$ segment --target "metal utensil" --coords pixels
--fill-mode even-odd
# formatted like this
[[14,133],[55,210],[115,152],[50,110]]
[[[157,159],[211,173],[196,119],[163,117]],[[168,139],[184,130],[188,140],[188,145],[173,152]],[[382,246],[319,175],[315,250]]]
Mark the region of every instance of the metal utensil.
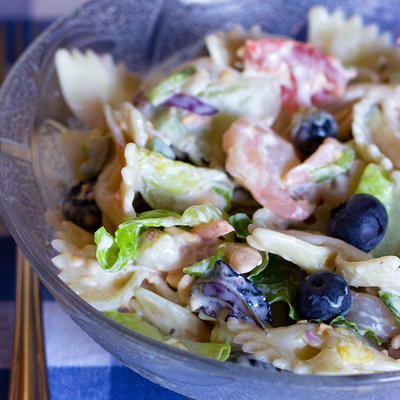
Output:
[[[17,249],[15,318],[14,325],[14,332],[13,355],[9,391],[9,400],[45,400],[49,399],[47,376],[43,338],[42,321],[40,297],[40,285],[39,280],[21,251]],[[24,23],[0,24],[0,83],[4,77],[9,63],[15,59],[27,44],[27,37],[24,33]],[[13,40],[9,41],[7,37],[13,33]]]
[[16,301],[15,304],[15,320],[13,354],[9,393],[9,400],[45,400],[49,399],[47,380],[47,374],[43,341],[42,320],[41,312],[39,279],[33,271],[21,251],[18,248],[17,253]]

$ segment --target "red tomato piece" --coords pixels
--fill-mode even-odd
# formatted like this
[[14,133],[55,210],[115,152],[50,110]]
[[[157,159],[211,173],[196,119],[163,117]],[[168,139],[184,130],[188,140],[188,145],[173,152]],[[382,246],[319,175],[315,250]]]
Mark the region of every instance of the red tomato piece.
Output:
[[341,97],[344,93],[347,84],[355,75],[354,71],[345,69],[340,60],[335,57],[326,55],[318,49],[309,44],[289,39],[273,37],[256,40],[249,40],[245,43],[243,55],[245,70],[249,72],[264,72],[269,73],[278,71],[282,73],[282,81],[281,86],[283,104],[296,111],[300,106],[319,105],[324,103],[335,97]]

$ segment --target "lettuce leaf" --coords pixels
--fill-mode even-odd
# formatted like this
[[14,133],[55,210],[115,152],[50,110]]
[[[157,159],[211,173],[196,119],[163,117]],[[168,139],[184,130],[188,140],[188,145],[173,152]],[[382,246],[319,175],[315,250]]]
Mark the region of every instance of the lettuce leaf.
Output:
[[156,136],[154,136],[149,140],[149,144],[148,146],[149,150],[160,153],[162,155],[168,158],[173,160],[175,159],[175,155],[171,147],[167,144],[160,138]]
[[310,175],[312,179],[315,183],[321,183],[327,180],[332,179],[341,174],[344,173],[350,169],[354,161],[355,157],[355,152],[351,146],[345,146],[340,156],[335,164],[326,165],[311,170]]
[[187,267],[183,268],[183,272],[196,277],[201,276],[205,274],[213,268],[215,264],[218,260],[224,260],[224,244],[221,244],[218,248],[216,254],[213,256],[206,258]]
[[108,317],[116,321],[134,331],[143,335],[159,341],[163,341],[163,336],[156,327],[147,322],[142,320],[137,314],[133,313],[120,312],[116,310],[115,311],[105,312],[104,314]]
[[112,311],[103,313],[110,318],[118,322],[132,330],[150,338],[178,347],[182,349],[182,345],[185,350],[221,361],[227,361],[231,351],[231,345],[224,343],[217,343],[205,342],[207,343],[194,342],[186,339],[174,338],[176,337],[162,335],[156,327],[140,318],[136,313],[124,313],[117,311]]
[[178,92],[179,92],[182,87],[189,77],[190,77],[197,71],[193,66],[189,66],[173,73],[168,76],[163,80],[155,86],[146,92],[145,95],[150,102],[155,105],[159,105],[160,104],[169,97]]
[[339,316],[335,318],[330,322],[331,327],[332,326],[337,327],[343,327],[350,330],[357,335],[371,338],[372,339],[379,345],[383,344],[384,342],[382,339],[377,336],[375,332],[371,329],[365,329],[361,327],[355,322],[346,320],[343,316]]
[[237,213],[229,217],[229,223],[234,227],[237,237],[245,239],[250,234],[248,230],[248,225],[252,223],[252,220],[244,213]]
[[157,110],[152,120],[154,126],[162,135],[165,140],[187,155],[197,165],[204,165],[204,160],[215,167],[224,167],[224,156],[221,150],[223,134],[233,122],[242,116],[253,117],[262,119],[267,118],[275,119],[280,109],[280,88],[278,83],[268,79],[256,77],[245,77],[241,76],[226,84],[221,82],[208,84],[200,93],[195,93],[198,98],[208,104],[218,109],[219,113],[211,117],[201,117],[196,124],[184,124],[181,118],[188,114],[186,111],[161,107]]
[[184,339],[178,339],[178,342],[183,344],[189,352],[195,353],[211,358],[215,359],[219,361],[226,361],[229,357],[231,352],[231,348],[230,344],[224,343],[215,343],[209,342],[203,343],[199,342],[195,342]]
[[262,261],[260,265],[259,265],[248,274],[250,275],[247,275],[247,278],[250,279],[255,277],[262,272],[263,272],[268,265],[269,261],[269,254],[266,252],[262,252]]
[[253,274],[249,279],[255,284],[257,288],[263,292],[267,298],[270,304],[280,301],[287,303],[289,307],[289,317],[294,320],[299,320],[300,318],[294,306],[298,285],[305,275],[297,266],[277,256],[270,256],[269,262],[265,269],[261,271],[257,274]]
[[365,193],[373,195],[382,202],[386,209],[388,216],[388,223],[385,235],[376,248],[370,252],[374,257],[378,257],[386,255],[393,255],[400,256],[400,206],[400,190],[390,176],[381,166],[374,164],[369,164],[364,169],[357,187],[355,193]]
[[95,232],[94,238],[97,246],[96,251],[96,257],[102,268],[112,272],[120,270],[130,262],[133,262],[138,252],[139,240],[140,234],[146,229],[150,227],[195,226],[199,224],[221,219],[223,218],[222,212],[218,208],[205,205],[195,205],[186,209],[182,215],[166,210],[153,210],[144,212],[138,215],[136,219],[124,223],[119,226],[115,233],[115,238],[102,227]]
[[382,290],[378,292],[379,296],[389,309],[392,313],[396,320],[400,323],[400,296],[393,293]]
[[173,209],[180,212],[190,205],[202,202],[206,202],[222,209],[229,207],[233,192],[234,184],[224,172],[214,169],[197,167],[187,163],[179,161],[175,161],[165,157],[158,153],[143,149],[137,149],[137,168],[140,173],[140,178],[142,182],[140,192],[146,201],[152,208]]
[[210,84],[197,96],[207,103],[219,109],[220,113],[238,117],[243,116],[261,118],[275,117],[280,109],[279,98],[280,100],[280,86],[275,82],[259,77],[246,77],[242,76],[232,82],[219,82]]
[[195,165],[204,166],[205,155],[200,148],[199,139],[203,131],[208,123],[206,119],[201,124],[192,126],[185,125],[182,121],[182,117],[188,113],[174,108],[167,108],[161,107],[156,112],[152,120],[155,130],[159,132],[163,140],[188,157]]

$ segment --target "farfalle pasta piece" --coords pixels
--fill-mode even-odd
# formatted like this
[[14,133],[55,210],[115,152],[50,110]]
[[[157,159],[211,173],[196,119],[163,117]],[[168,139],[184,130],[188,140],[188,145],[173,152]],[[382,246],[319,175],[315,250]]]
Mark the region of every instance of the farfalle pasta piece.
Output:
[[[126,305],[133,296],[135,291],[148,276],[150,272],[146,270],[138,270],[138,268],[133,266],[127,266],[124,270],[111,274],[104,270],[98,263],[96,259],[96,246],[93,244],[85,244],[85,239],[82,235],[78,238],[83,238],[81,246],[74,244],[66,240],[56,239],[52,241],[52,246],[59,254],[52,259],[53,264],[60,269],[59,277],[74,291],[81,297],[94,307],[100,311],[110,311]],[[68,223],[66,235],[69,236],[71,228]]]
[[103,109],[108,128],[111,132],[117,144],[125,145],[128,142],[133,142],[140,148],[144,148],[149,138],[149,134],[148,131],[150,128],[146,126],[146,122],[141,112],[130,103],[124,102],[118,109],[113,109],[109,104],[105,104]]
[[352,130],[356,146],[360,154],[365,161],[379,164],[387,170],[400,169],[400,161],[398,155],[400,152],[400,113],[398,106],[400,99],[400,88],[395,86],[383,85],[370,85],[368,90],[361,100],[354,105],[353,112],[353,117]]
[[379,287],[381,290],[390,292],[395,294],[400,295],[400,258],[395,256],[387,256],[361,261],[348,261],[339,255],[336,259],[336,273],[341,275],[346,279],[350,286],[359,287]]
[[56,230],[55,236],[56,238],[69,243],[77,247],[82,247],[94,244],[93,234],[86,231],[75,224],[69,221],[65,221],[62,216],[61,212],[54,211],[50,211],[46,213],[46,217],[49,222]]
[[389,357],[385,351],[379,351],[365,344],[352,333],[344,328],[336,328],[323,324],[300,322],[294,325],[285,327],[261,329],[256,326],[252,326],[231,318],[228,322],[229,330],[235,333],[233,343],[241,344],[244,352],[251,354],[260,361],[272,363],[277,368],[289,370],[302,374],[307,374],[311,373],[324,375],[343,374],[357,374],[388,371],[396,371],[400,369],[400,362]]
[[363,261],[371,259],[371,256],[367,253],[339,239],[317,233],[310,232],[298,230],[289,230],[281,231],[284,233],[317,246],[321,246],[325,247],[329,249],[337,254],[341,254],[343,258],[347,260],[356,261]]
[[83,52],[77,49],[68,50],[66,49],[59,49],[55,55],[55,64],[58,77],[63,95],[66,102],[75,115],[90,126],[102,129],[105,125],[105,123],[102,111],[103,104],[109,104],[114,107],[126,101],[130,101],[135,90],[138,84],[138,79],[128,73],[125,67],[121,64],[115,64],[110,54],[99,55],[90,50]]
[[318,48],[328,54],[334,55],[340,59],[347,65],[377,69],[384,64],[396,62],[399,66],[400,57],[400,53],[399,49],[391,47],[392,40],[388,33],[379,33],[378,25],[374,24],[364,25],[362,18],[358,15],[346,18],[342,10],[336,10],[330,14],[325,7],[319,6],[311,9],[309,13],[308,36],[308,40]]
[[309,273],[321,271],[331,271],[344,277],[351,287],[378,287],[382,290],[400,294],[400,258],[393,256],[386,256],[378,258],[373,258],[368,254],[338,239],[315,233],[293,230],[279,231],[263,228],[255,228],[247,238],[249,245],[259,250],[275,254],[297,265]]
[[261,251],[264,251],[279,255],[286,260],[292,262],[310,273],[322,271],[333,271],[335,266],[334,261],[335,253],[329,248],[312,244],[288,234],[273,230],[264,228],[255,228],[251,235],[246,238],[249,245]]
[[247,238],[248,244],[256,249],[276,254],[285,259],[297,265],[306,271],[310,273],[321,271],[334,271],[337,264],[337,256],[340,255],[344,260],[357,261],[367,261],[371,259],[370,255],[339,239],[334,238],[316,233],[294,230],[286,230],[281,231],[264,228],[256,227]]

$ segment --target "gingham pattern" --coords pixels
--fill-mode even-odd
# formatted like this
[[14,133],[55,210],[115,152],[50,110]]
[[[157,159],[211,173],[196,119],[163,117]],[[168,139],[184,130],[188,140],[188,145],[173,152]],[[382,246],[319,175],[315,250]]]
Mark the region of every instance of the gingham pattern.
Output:
[[[160,387],[148,381],[126,368],[112,356],[105,351],[84,333],[62,310],[43,287],[42,291],[44,328],[50,392],[52,400],[151,400],[179,400],[183,397]],[[15,287],[15,245],[11,237],[1,237],[0,242],[1,276],[0,283],[0,399],[7,399],[7,394],[12,354],[12,345]]]
[[[146,380],[125,367],[88,337],[61,309],[48,292],[43,288],[42,295],[43,314],[50,394],[52,400],[133,400],[182,400],[183,397],[160,387]],[[7,68],[7,64],[11,64],[23,49],[49,22],[48,18],[67,10],[83,0],[66,1],[62,0],[16,0],[8,1],[2,0],[0,10],[0,81]],[[7,234],[6,230],[0,220],[0,388],[0,399],[7,399],[11,361],[15,292],[15,243]],[[44,22],[32,22],[31,15],[45,18]],[[17,21],[4,20],[7,18],[24,18]]]

